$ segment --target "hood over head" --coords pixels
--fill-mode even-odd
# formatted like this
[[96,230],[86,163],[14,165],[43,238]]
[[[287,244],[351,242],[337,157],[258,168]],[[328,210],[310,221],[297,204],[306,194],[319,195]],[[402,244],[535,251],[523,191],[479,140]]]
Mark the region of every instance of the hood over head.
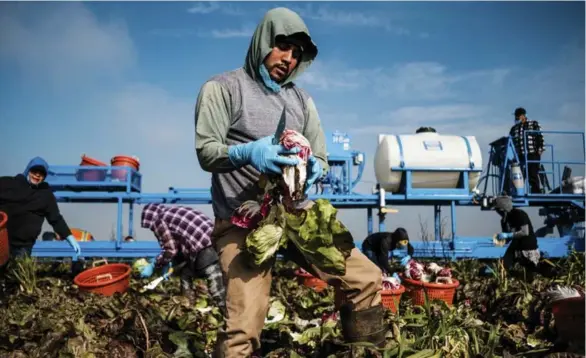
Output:
[[151,229],[158,218],[166,209],[167,207],[162,204],[150,203],[145,206],[142,211],[141,218],[141,227],[144,228]]
[[[31,159],[27,165],[23,173],[24,179],[34,188],[47,188],[48,186],[46,181],[46,177],[48,173],[49,166],[47,162],[43,158],[39,157],[34,157],[36,158]],[[32,168],[39,169],[44,172],[45,176],[45,180],[38,184],[34,184],[30,183],[28,175]]]
[[512,201],[510,197],[499,197],[495,199],[494,206],[495,210],[500,211],[507,213],[509,213],[513,208],[513,206]]
[[286,36],[290,42],[300,44],[303,49],[302,53],[302,57],[297,66],[283,82],[281,86],[285,85],[291,82],[306,70],[316,58],[318,51],[317,47],[312,40],[307,27],[304,22],[298,14],[286,8],[280,7],[269,10],[257,27],[252,37],[249,47],[244,67],[246,71],[252,78],[256,80],[260,78],[259,67],[263,62],[266,57],[272,50],[275,44],[275,39],[279,36]]
[[42,168],[42,170],[44,170],[46,176],[48,172],[49,167],[48,163],[42,158],[40,157],[36,157],[32,159],[31,159],[27,165],[23,173],[27,178],[31,169],[36,167],[37,168]]

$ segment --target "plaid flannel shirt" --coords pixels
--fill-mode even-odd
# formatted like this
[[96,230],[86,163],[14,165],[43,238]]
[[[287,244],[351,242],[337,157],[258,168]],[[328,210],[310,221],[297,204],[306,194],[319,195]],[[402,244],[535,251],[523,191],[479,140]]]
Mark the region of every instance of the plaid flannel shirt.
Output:
[[163,250],[163,252],[156,257],[156,266],[160,267],[170,263],[180,251],[186,259],[195,259],[198,252],[205,248],[212,246],[211,235],[213,228],[213,223],[210,218],[201,212],[195,209],[181,206],[168,206],[160,204],[147,204],[142,211],[141,222],[141,227],[150,229],[155,235]]

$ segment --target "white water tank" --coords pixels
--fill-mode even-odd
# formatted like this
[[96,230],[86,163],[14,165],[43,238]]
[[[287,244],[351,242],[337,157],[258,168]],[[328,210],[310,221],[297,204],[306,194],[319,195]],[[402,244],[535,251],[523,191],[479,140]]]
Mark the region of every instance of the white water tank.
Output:
[[[462,170],[469,169],[482,170],[482,158],[479,146],[474,136],[441,135],[437,133],[426,132],[417,134],[399,135],[379,135],[378,145],[374,159],[375,174],[377,181],[387,192],[398,193],[405,171],[394,170],[391,168],[419,168],[432,169],[425,171],[412,171],[412,187],[416,189],[421,188],[439,188],[444,189],[457,188]],[[475,189],[481,174],[480,172],[469,172],[469,187],[471,191]],[[449,171],[434,171],[448,169]]]

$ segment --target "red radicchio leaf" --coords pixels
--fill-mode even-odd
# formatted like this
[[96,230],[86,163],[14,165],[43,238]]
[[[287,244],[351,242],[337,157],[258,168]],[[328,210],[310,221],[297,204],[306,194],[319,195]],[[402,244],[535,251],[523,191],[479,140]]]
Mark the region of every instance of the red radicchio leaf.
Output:
[[295,147],[298,147],[302,150],[297,154],[301,160],[306,161],[312,153],[310,145],[307,139],[294,130],[287,129],[281,134],[280,141],[286,149],[291,149]]
[[436,275],[439,277],[452,277],[451,271],[452,270],[448,268],[444,268]]

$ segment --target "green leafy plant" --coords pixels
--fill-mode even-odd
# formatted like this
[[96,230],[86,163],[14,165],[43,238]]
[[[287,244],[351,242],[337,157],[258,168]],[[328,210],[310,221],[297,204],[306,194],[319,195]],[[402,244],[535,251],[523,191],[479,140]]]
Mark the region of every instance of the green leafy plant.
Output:
[[9,272],[13,279],[18,282],[20,289],[25,293],[29,295],[34,294],[37,287],[37,272],[38,264],[37,259],[28,255],[24,255],[16,258],[10,262]]

